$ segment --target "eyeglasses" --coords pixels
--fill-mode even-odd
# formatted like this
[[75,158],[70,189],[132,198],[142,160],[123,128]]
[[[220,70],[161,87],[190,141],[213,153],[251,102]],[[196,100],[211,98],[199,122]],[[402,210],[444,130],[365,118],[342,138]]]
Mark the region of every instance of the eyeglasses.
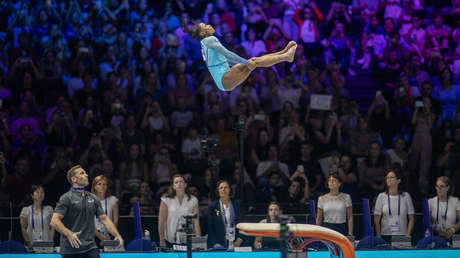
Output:
[[435,187],[438,189],[444,189],[448,187],[448,185],[436,185]]

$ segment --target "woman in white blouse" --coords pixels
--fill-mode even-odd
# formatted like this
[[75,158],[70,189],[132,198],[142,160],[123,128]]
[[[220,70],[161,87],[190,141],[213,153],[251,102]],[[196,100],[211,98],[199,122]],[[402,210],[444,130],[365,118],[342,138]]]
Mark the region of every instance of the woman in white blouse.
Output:
[[[106,215],[112,220],[114,225],[117,226],[119,218],[119,206],[117,197],[113,196],[108,188],[109,181],[107,177],[103,175],[100,175],[95,177],[92,183],[91,192],[97,196],[101,203],[103,209]],[[111,238],[107,230],[99,218],[95,218],[96,236],[100,241],[100,245],[102,246],[104,240],[110,240]]]
[[398,170],[393,170],[388,172],[385,178],[386,180],[386,191],[379,194],[376,201],[374,209],[374,222],[377,236],[382,237],[387,241],[391,240],[391,236],[396,235],[404,235],[410,237],[413,229],[415,219],[413,202],[408,192],[400,192],[399,185],[401,182],[401,176]]
[[179,174],[175,174],[172,179],[171,185],[166,194],[162,196],[159,211],[159,217],[158,226],[160,245],[161,247],[172,246],[172,244],[180,242],[180,232],[177,232],[185,221],[183,216],[194,215],[198,216],[193,221],[195,234],[197,237],[201,235],[199,220],[199,210],[198,201],[196,197],[186,192],[187,184],[184,177]]
[[340,177],[336,174],[333,173],[328,176],[327,183],[330,192],[318,198],[318,204],[316,223],[317,225],[321,225],[339,232],[344,235],[353,235],[353,214],[351,198],[349,194],[341,193],[339,190],[342,183]]
[[23,208],[20,215],[21,232],[25,242],[26,247],[29,249],[33,248],[32,244],[36,241],[53,241],[54,235],[54,229],[50,225],[51,217],[53,213],[53,208],[50,206],[43,206],[43,201],[45,197],[45,193],[44,189],[42,185],[32,185],[31,198],[33,202],[32,204]]
[[458,198],[451,196],[453,192],[453,186],[451,181],[447,176],[442,176],[437,179],[435,187],[438,195],[428,200],[428,202],[432,227],[435,233],[436,234],[446,239],[450,239],[453,234],[460,229],[460,202]]

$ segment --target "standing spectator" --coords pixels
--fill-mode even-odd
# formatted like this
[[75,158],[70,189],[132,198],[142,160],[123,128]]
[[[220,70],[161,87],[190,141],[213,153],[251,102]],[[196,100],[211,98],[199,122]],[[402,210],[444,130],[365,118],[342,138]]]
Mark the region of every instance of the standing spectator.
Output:
[[23,203],[26,199],[28,193],[32,184],[32,178],[30,172],[29,160],[26,156],[22,156],[17,159],[14,165],[14,171],[8,177],[6,181],[5,189],[5,193],[9,194],[9,199],[12,203],[14,208],[19,208]]
[[360,117],[358,121],[358,127],[356,131],[352,132],[350,140],[350,154],[358,158],[365,157],[369,151],[370,143],[377,141],[379,137],[376,132],[369,128],[369,124],[368,119],[364,117]]
[[454,187],[450,179],[446,176],[442,176],[437,178],[435,187],[437,196],[430,198],[428,202],[430,213],[430,222],[434,231],[434,233],[448,240],[460,229],[460,203],[458,198],[451,195],[454,193]]
[[119,166],[120,178],[120,183],[124,191],[132,192],[136,191],[139,187],[142,181],[148,181],[148,167],[142,156],[140,149],[140,146],[136,144],[129,145],[129,152],[126,161],[122,161]]
[[144,155],[145,153],[145,136],[142,131],[139,130],[138,127],[135,114],[130,113],[126,116],[125,120],[126,122],[126,126],[125,130],[122,130],[122,136],[123,142],[125,146],[137,145],[140,149],[140,154],[138,155]]
[[[415,125],[415,131],[409,156],[409,165],[412,171],[418,171],[418,175],[416,172],[416,177],[418,177],[418,182],[419,188],[422,193],[426,193],[430,178],[430,173],[432,157],[432,142],[431,131],[436,118],[435,117],[431,110],[431,104],[429,98],[424,98],[422,102],[417,102],[414,107],[415,111],[412,120],[412,124]],[[421,107],[416,105],[424,105]]]
[[134,216],[134,211],[132,207],[132,203],[135,201],[139,202],[140,215],[154,216],[155,202],[153,198],[153,194],[150,189],[148,182],[142,182],[139,187],[139,191],[133,194],[130,199],[131,209],[129,214],[130,216]]
[[352,158],[352,156],[348,154],[343,154],[341,157],[337,172],[340,179],[342,183],[342,192],[350,195],[353,201],[358,201],[359,197],[359,188],[358,190],[359,183],[358,170],[357,172],[356,160]]
[[318,198],[318,210],[316,220],[316,225],[321,225],[339,232],[344,235],[353,236],[353,214],[352,203],[350,195],[340,192],[339,190],[342,184],[340,177],[336,174],[330,174],[328,177],[327,182],[329,190],[328,194],[323,195]]
[[[94,178],[92,183],[91,192],[98,197],[99,200],[106,215],[112,220],[115,227],[117,227],[119,218],[119,202],[116,196],[111,195],[110,191],[108,187],[109,182],[108,178],[103,175],[99,175]],[[103,246],[103,241],[111,239],[107,230],[104,225],[99,218],[95,218],[96,230],[95,234],[100,241],[100,246]]]
[[290,164],[290,168],[291,174],[298,170],[299,166],[302,166],[307,178],[306,183],[308,183],[309,190],[312,194],[316,195],[321,191],[324,180],[320,164],[314,156],[313,157],[314,145],[310,142],[305,141],[300,143],[300,151],[298,159],[294,159],[296,161]]
[[381,145],[377,142],[374,142],[370,145],[368,154],[366,158],[360,162],[358,169],[359,176],[360,182],[360,186],[363,197],[372,198],[379,192],[384,190],[386,183],[385,178],[386,172],[390,166],[387,156],[383,153]]
[[452,180],[455,191],[456,191],[454,195],[458,196],[460,193],[459,187],[460,189],[460,164],[458,161],[460,158],[460,127],[456,127],[454,134],[454,139],[447,142],[443,148],[443,152],[440,156],[438,162],[439,167],[446,173],[449,173],[453,180]]
[[199,222],[199,207],[197,198],[187,193],[187,183],[182,175],[176,174],[172,178],[170,187],[165,195],[162,196],[159,211],[158,229],[160,244],[161,247],[171,247],[173,243],[180,243],[180,232],[177,231],[182,227],[185,222],[184,216],[193,215],[198,216],[193,220],[195,236],[200,236],[201,232]]
[[264,54],[267,53],[267,49],[266,49],[264,41],[258,39],[255,29],[250,27],[246,31],[246,40],[241,43],[241,44],[244,48],[248,57],[256,57]]
[[390,242],[392,235],[404,235],[410,238],[414,226],[415,218],[414,207],[409,193],[401,191],[399,185],[401,182],[401,176],[398,171],[394,170],[387,173],[385,180],[386,182],[385,186],[386,190],[378,195],[374,209],[374,219],[376,234],[379,237],[383,237],[386,241]]
[[387,152],[386,152],[390,159],[391,165],[394,166],[394,164],[398,164],[403,170],[403,172],[405,167],[406,169],[408,158],[408,154],[406,150],[406,143],[405,139],[401,136],[399,136],[394,140],[394,145],[392,149],[388,149]]
[[192,121],[194,116],[192,111],[188,110],[186,107],[186,103],[184,98],[180,96],[177,100],[177,110],[173,111],[170,118],[171,118],[171,125],[174,134],[176,135],[180,133],[183,134],[185,129],[187,128]]
[[264,181],[264,177],[265,179],[271,172],[275,171],[282,177],[283,181],[287,181],[289,177],[289,172],[287,164],[284,163],[279,161],[278,156],[278,147],[275,145],[271,145],[268,152],[267,159],[259,163],[257,167],[256,177],[260,180]]
[[49,241],[53,242],[54,236],[54,229],[50,226],[51,218],[54,209],[50,206],[44,206],[43,201],[45,197],[45,193],[44,189],[42,185],[31,185],[31,194],[32,204],[25,207],[21,210],[20,216],[21,232],[26,246],[30,252],[33,248],[33,242],[38,241]]
[[446,119],[451,120],[455,112],[456,108],[456,102],[460,100],[460,87],[453,84],[453,78],[452,73],[449,68],[445,68],[441,73],[441,84],[435,87],[433,93],[433,97],[441,103],[443,112],[442,113],[442,120]]

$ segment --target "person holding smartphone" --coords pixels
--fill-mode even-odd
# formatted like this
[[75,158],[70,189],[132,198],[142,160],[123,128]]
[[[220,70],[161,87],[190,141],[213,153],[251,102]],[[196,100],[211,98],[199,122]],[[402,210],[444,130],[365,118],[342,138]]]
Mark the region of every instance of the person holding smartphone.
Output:
[[435,114],[431,110],[431,102],[429,98],[423,98],[423,100],[418,100],[415,102],[414,113],[412,119],[412,123],[415,127],[412,144],[410,150],[408,164],[411,171],[419,171],[418,175],[418,184],[422,193],[426,193],[428,190],[430,169],[432,160],[432,141],[431,130],[435,122],[436,118]]

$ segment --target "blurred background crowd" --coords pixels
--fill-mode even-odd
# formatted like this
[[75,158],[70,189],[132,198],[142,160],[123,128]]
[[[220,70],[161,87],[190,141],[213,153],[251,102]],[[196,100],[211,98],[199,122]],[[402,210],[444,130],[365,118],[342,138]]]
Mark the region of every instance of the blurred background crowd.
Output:
[[[183,174],[189,189],[204,206],[217,195],[215,183],[219,178],[229,180],[233,197],[239,197],[246,204],[247,212],[265,212],[269,202],[278,201],[285,213],[306,213],[306,202],[328,192],[327,175],[331,173],[338,175],[342,183],[341,191],[349,194],[354,203],[364,197],[373,200],[387,188],[387,172],[396,169],[401,176],[401,183],[416,202],[433,194],[437,176],[449,176],[457,190],[453,195],[460,193],[460,73],[460,0],[353,0],[349,1],[277,0],[184,0],[164,1],[128,0],[9,0],[0,2],[0,118],[1,214],[7,215],[10,201],[16,217],[29,198],[32,184],[41,183],[46,193],[45,201],[53,205],[59,196],[70,188],[65,174],[72,165],[81,164],[92,179],[99,175],[106,175],[111,193],[119,198],[120,215],[129,215],[132,201],[140,201],[142,215],[156,215],[162,194],[168,189],[172,174]],[[211,24],[224,47],[246,58],[281,50],[290,39],[299,43],[294,63],[281,63],[270,69],[257,69],[241,86],[230,92],[218,91],[202,60],[200,44],[182,31],[182,20],[193,26],[193,21]],[[239,174],[239,142],[234,128],[240,117],[244,119],[244,177]],[[311,96],[331,95],[330,107],[320,109],[310,104]],[[203,148],[202,139],[219,139],[216,149]],[[244,191],[235,191],[239,182],[244,182]],[[355,82],[371,81],[357,89]]]

